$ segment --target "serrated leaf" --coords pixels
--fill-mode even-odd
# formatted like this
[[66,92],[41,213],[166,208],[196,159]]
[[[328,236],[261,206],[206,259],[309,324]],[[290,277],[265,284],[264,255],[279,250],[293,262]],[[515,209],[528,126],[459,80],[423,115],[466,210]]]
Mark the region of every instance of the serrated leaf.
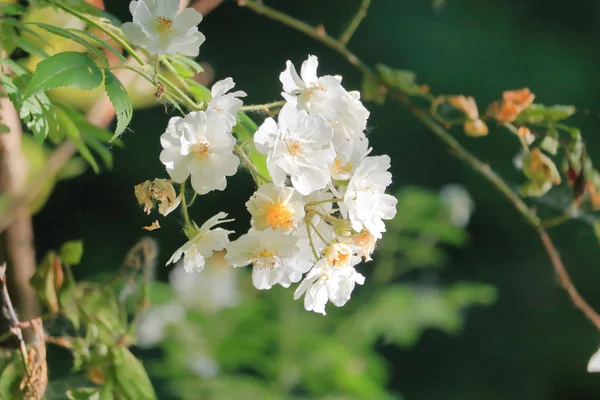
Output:
[[362,88],[361,90],[362,98],[367,101],[372,101],[380,105],[385,102],[385,91],[381,89],[383,88],[380,80],[375,77],[371,74],[364,74],[362,81]]
[[569,105],[560,105],[546,106],[539,104],[532,104],[531,106],[521,112],[514,121],[519,124],[524,124],[528,123],[537,124],[544,123],[549,124],[561,121],[576,113],[576,107]]
[[105,90],[112,104],[116,111],[117,117],[117,126],[113,137],[110,141],[117,139],[124,131],[131,121],[133,111],[133,107],[127,91],[115,75],[108,69],[104,71],[105,75]]
[[411,71],[391,68],[381,64],[377,64],[377,70],[380,76],[385,83],[409,95],[419,95],[422,91],[421,86],[416,83],[416,74]]
[[77,43],[85,47],[88,52],[98,61],[104,66],[108,66],[108,60],[104,52],[99,49],[88,41],[68,30],[55,26],[37,22],[31,22],[30,25],[37,26],[55,35],[68,39]]
[[116,390],[119,392],[124,400],[137,400],[142,399],[149,400],[153,400],[157,398],[149,378],[141,362],[126,348],[120,347],[112,350],[112,354],[113,366]]
[[66,242],[60,247],[59,255],[62,260],[65,264],[72,265],[77,265],[80,263],[83,253],[83,240],[75,240]]
[[102,83],[103,76],[101,71],[97,66],[87,55],[77,52],[63,52],[57,54],[42,61],[38,64],[35,72],[32,77],[28,88],[25,93],[24,98],[29,97],[41,91],[46,91],[60,87],[69,87],[84,90],[90,90],[96,88]]

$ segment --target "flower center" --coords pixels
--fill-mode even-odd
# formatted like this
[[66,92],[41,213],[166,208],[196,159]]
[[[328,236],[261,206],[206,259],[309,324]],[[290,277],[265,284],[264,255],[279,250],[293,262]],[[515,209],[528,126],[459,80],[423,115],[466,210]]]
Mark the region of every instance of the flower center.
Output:
[[352,251],[349,246],[343,244],[334,244],[325,250],[325,256],[329,265],[333,267],[344,267],[348,265],[350,261],[352,255]]
[[171,31],[173,24],[173,20],[165,16],[159,16],[155,18],[158,25],[158,30],[164,33],[169,32]]
[[279,202],[272,205],[268,211],[265,219],[267,224],[274,230],[278,228],[282,228],[289,229],[293,226],[293,213],[283,202]]
[[249,260],[253,265],[253,267],[260,269],[271,268],[275,268],[276,264],[276,260],[275,258],[277,254],[275,251],[270,251],[266,249],[262,249],[257,251],[250,254]]
[[349,162],[344,165],[339,157],[336,157],[332,166],[332,170],[339,175],[352,172],[352,164]]
[[302,146],[299,141],[291,139],[286,139],[285,142],[288,153],[292,156],[297,156],[295,155],[303,154],[303,151]]
[[195,144],[191,146],[191,150],[195,155],[197,157],[203,159],[207,157],[209,153],[210,149],[210,145],[206,140],[202,138]]

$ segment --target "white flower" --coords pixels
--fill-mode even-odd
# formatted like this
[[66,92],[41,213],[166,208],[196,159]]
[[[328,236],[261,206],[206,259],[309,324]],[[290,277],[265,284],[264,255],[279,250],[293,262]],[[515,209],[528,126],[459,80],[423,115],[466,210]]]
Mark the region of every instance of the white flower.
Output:
[[205,40],[205,36],[199,32],[197,26],[202,20],[202,15],[192,8],[187,8],[178,14],[180,0],[141,0],[131,2],[129,7],[133,18],[133,22],[128,22],[122,25],[123,32],[132,43],[146,49],[151,53],[158,54],[172,54],[176,53],[196,57],[199,53],[199,48]]
[[325,250],[325,256],[321,258],[300,284],[294,294],[294,299],[297,299],[304,295],[304,305],[306,310],[316,312],[325,315],[325,305],[329,301],[339,307],[343,306],[350,298],[352,291],[357,283],[361,285],[364,283],[364,276],[357,272],[353,267],[360,262],[360,257],[354,256],[350,247],[344,244],[337,243],[332,245]]
[[216,225],[232,221],[234,219],[223,220],[228,214],[221,212],[206,221],[199,229],[197,234],[174,253],[167,263],[167,265],[178,261],[184,255],[183,266],[185,271],[189,273],[199,272],[203,270],[206,259],[212,255],[214,251],[223,250],[229,242],[228,235],[234,232],[219,228],[211,229]]
[[391,182],[391,173],[387,172],[390,166],[390,159],[388,155],[383,156],[365,157],[350,180],[344,196],[344,202],[340,204],[342,212],[349,217],[352,227],[357,232],[361,232],[365,227],[376,239],[380,239],[385,231],[385,226],[382,220],[392,219],[396,213],[397,198],[384,193],[385,189]]
[[267,155],[267,167],[275,185],[280,186],[284,185],[288,174],[291,178],[292,184],[297,191],[304,195],[325,188],[330,181],[330,175],[329,170],[335,158],[335,152],[331,146],[332,132],[331,126],[321,117],[310,116],[306,111],[297,111],[291,104],[287,104],[281,109],[277,124],[271,117],[265,121],[254,135],[254,143],[259,152]]
[[357,233],[345,238],[343,238],[343,242],[348,244],[352,249],[354,253],[360,257],[363,257],[365,261],[372,261],[371,256],[375,249],[377,239],[367,230],[360,233]]
[[258,231],[250,228],[250,231],[228,245],[226,259],[230,263],[236,267],[241,267],[253,264],[252,279],[254,286],[258,289],[269,289],[274,285],[278,283],[285,287],[289,286],[290,282],[298,282],[302,276],[288,264],[289,258],[295,255],[298,250],[296,237],[272,230]]
[[369,112],[361,103],[359,92],[347,92],[341,85],[342,78],[338,76],[317,76],[318,58],[311,55],[302,65],[299,77],[294,66],[289,60],[286,64],[286,70],[280,74],[280,80],[283,85],[283,96],[300,110],[306,110],[312,115],[320,115],[326,118],[332,125],[335,133],[334,140],[337,146],[342,146],[345,141],[363,139]]
[[236,124],[236,115],[244,103],[239,97],[245,97],[247,94],[243,91],[239,91],[228,93],[227,92],[233,88],[235,84],[232,78],[227,78],[217,82],[212,86],[211,91],[212,98],[208,105],[207,110],[222,113],[229,119],[232,124],[232,126]]
[[169,273],[169,281],[171,286],[174,290],[178,299],[184,305],[188,308],[198,309],[210,313],[214,313],[222,309],[234,307],[238,305],[240,301],[240,295],[238,287],[237,275],[234,271],[230,264],[224,260],[225,251],[215,251],[212,256],[206,258],[204,270],[202,274],[189,274],[184,268],[181,262]]
[[252,196],[246,205],[252,217],[252,222],[254,227],[259,230],[271,229],[274,230],[278,229],[285,233],[290,233],[297,227],[298,223],[304,216],[304,203],[301,195],[295,189],[285,186],[280,188],[271,183],[268,183],[261,186]]
[[227,117],[218,113],[207,113],[200,111],[190,113],[183,118],[177,117],[171,118],[166,131],[160,138],[161,144],[164,149],[160,155],[160,160],[166,167],[168,173],[173,180],[180,183],[184,181],[191,175],[191,181],[193,189],[200,194],[205,194],[213,190],[223,190],[226,186],[226,176],[230,176],[235,174],[239,165],[239,159],[232,153],[236,141],[231,132],[231,124]]
[[589,361],[588,365],[587,366],[587,372],[600,372],[600,349],[594,353]]
[[337,155],[331,168],[332,178],[336,180],[349,180],[364,158],[373,150],[369,146],[368,141],[366,138],[362,140],[355,140],[348,142],[348,145],[336,149]]
[[457,185],[450,184],[443,187],[440,191],[440,195],[443,202],[449,211],[450,219],[451,224],[457,227],[463,228],[467,225],[474,210],[474,202],[464,187]]
[[151,348],[161,343],[166,337],[166,332],[168,324],[175,324],[181,321],[185,315],[185,310],[181,305],[175,302],[171,302],[162,305],[154,306],[144,311],[140,316],[139,320],[136,325],[136,333],[137,341],[136,345],[141,348]]

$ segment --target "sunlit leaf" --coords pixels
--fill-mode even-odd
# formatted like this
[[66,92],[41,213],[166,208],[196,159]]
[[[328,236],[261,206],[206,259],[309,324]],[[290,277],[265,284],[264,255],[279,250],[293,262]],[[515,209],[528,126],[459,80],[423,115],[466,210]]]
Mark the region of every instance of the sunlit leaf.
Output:
[[65,264],[73,265],[77,265],[80,263],[83,253],[83,240],[72,240],[64,243],[60,248],[59,255],[62,260]]
[[123,400],[137,400],[141,399],[150,400],[156,399],[156,395],[142,363],[126,348],[120,347],[112,350],[112,357],[116,390],[119,392]]
[[532,105],[520,113],[514,121],[519,124],[531,123],[535,124],[538,123],[554,123],[565,119],[572,115],[576,112],[576,107],[569,105],[560,105],[546,106],[539,104],[532,104]]
[[83,90],[90,90],[99,86],[102,82],[103,76],[101,71],[97,66],[87,55],[77,52],[62,52],[45,59],[38,64],[27,89],[24,96],[26,98],[35,94],[41,91],[46,91],[60,87],[70,87]]
[[104,84],[106,92],[112,104],[116,111],[117,117],[117,126],[113,138],[114,139],[118,138],[124,131],[129,124],[131,120],[133,112],[133,106],[126,90],[116,76],[108,70],[104,70],[105,78]]

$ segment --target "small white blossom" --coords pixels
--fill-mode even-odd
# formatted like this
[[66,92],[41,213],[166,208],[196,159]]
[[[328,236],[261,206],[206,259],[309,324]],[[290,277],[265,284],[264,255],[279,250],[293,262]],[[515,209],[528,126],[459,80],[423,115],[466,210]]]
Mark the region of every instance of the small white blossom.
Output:
[[589,361],[588,365],[587,366],[587,371],[590,372],[600,372],[600,349],[594,353]]
[[191,185],[198,194],[205,194],[213,190],[224,190],[226,186],[226,176],[231,176],[235,174],[239,165],[239,159],[232,153],[236,141],[231,132],[231,124],[226,116],[216,113],[199,111],[190,113],[183,118],[173,117],[169,122],[166,132],[159,139],[164,150],[160,153],[160,160],[166,167],[168,173],[175,182],[184,182],[191,174]]
[[385,155],[364,158],[361,164],[356,170],[347,187],[341,209],[344,214],[348,215],[353,228],[356,232],[360,232],[365,228],[377,239],[381,238],[386,229],[383,220],[392,219],[396,213],[397,198],[384,193],[385,189],[391,182],[391,174],[387,171],[390,166],[390,158]]
[[357,283],[363,285],[365,278],[353,268],[361,261],[360,257],[354,256],[350,247],[344,244],[337,243],[328,247],[325,251],[325,256],[319,260],[313,268],[307,275],[294,293],[294,299],[298,299],[304,294],[304,305],[306,310],[316,312],[325,315],[325,305],[329,301],[339,307],[343,306],[349,299],[354,288]]
[[221,212],[206,221],[199,229],[197,234],[174,253],[167,263],[167,265],[176,262],[184,255],[183,266],[185,271],[189,273],[199,272],[203,270],[206,259],[210,257],[214,251],[223,250],[229,242],[228,235],[234,232],[219,228],[211,229],[219,224],[232,221],[232,219],[228,220],[224,219],[228,214]]
[[306,195],[326,187],[330,180],[329,170],[335,158],[335,152],[331,145],[332,133],[331,127],[326,120],[318,116],[311,116],[305,111],[298,111],[292,106],[287,104],[281,109],[277,124],[271,117],[265,121],[254,135],[255,145],[259,152],[267,155],[267,167],[275,185],[283,186],[289,174],[292,184],[299,193]]
[[255,287],[260,290],[267,289],[278,283],[287,288],[291,282],[298,282],[301,278],[301,274],[294,270],[288,261],[298,250],[296,237],[272,230],[258,231],[250,228],[250,231],[228,245],[227,250],[226,260],[235,267],[241,267],[252,264],[253,268],[252,275],[252,280]]
[[243,101],[238,97],[245,97],[247,94],[243,91],[237,91],[230,93],[226,93],[235,86],[235,84],[232,78],[226,78],[215,83],[211,89],[211,94],[212,98],[207,107],[207,111],[212,111],[224,114],[229,119],[232,124],[232,126],[236,124],[236,116],[243,104]]
[[375,249],[377,239],[367,230],[359,233],[357,233],[343,239],[343,242],[348,244],[356,255],[360,257],[363,257],[365,261],[372,261],[371,256]]
[[346,91],[341,84],[342,77],[329,75],[321,77],[317,77],[318,58],[311,55],[307,60],[303,62],[299,77],[293,64],[287,60],[286,69],[280,75],[280,80],[283,84],[284,98],[299,109],[308,111],[312,115],[320,115],[327,119],[333,127],[335,132],[334,139],[336,146],[342,146],[348,141],[363,139],[369,112],[360,101],[360,93],[355,91],[351,92]]
[[450,184],[443,187],[440,191],[440,195],[443,202],[449,211],[450,220],[451,224],[457,227],[463,228],[467,225],[474,210],[474,202],[465,188],[459,185],[454,185]]
[[248,210],[252,216],[252,222],[254,227],[259,230],[271,229],[274,230],[278,229],[285,233],[290,233],[296,228],[299,222],[304,216],[304,203],[302,197],[294,188],[286,187],[278,187],[271,183],[268,183],[261,186],[252,196],[246,204]]
[[234,307],[238,305],[240,301],[240,295],[238,285],[238,277],[230,264],[224,260],[225,251],[215,251],[212,256],[206,258],[205,266],[202,274],[190,274],[184,268],[182,263],[178,263],[169,275],[169,283],[174,290],[178,300],[187,308],[198,309],[208,313],[214,313],[222,309]]
[[369,146],[368,141],[366,138],[362,140],[355,140],[348,142],[347,146],[337,149],[337,155],[331,168],[332,178],[336,180],[349,180],[364,158],[373,150]]
[[154,54],[171,54],[178,53],[188,56],[197,56],[201,45],[205,40],[205,36],[198,30],[197,26],[202,20],[202,15],[192,8],[187,8],[178,14],[180,0],[140,0],[131,2],[129,7],[133,18],[133,22],[128,22],[122,25],[123,32],[132,43],[144,48]]

